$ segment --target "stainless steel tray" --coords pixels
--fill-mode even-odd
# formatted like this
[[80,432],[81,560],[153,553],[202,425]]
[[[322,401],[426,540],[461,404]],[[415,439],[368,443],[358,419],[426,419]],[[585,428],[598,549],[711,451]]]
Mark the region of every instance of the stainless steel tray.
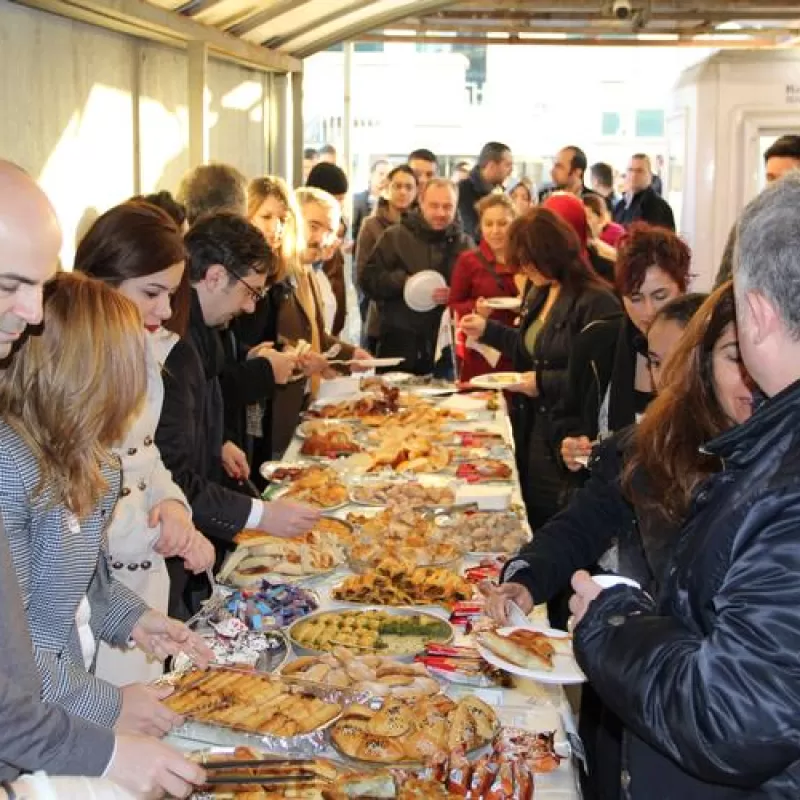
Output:
[[[316,612],[296,621],[287,630],[287,635],[295,652],[299,655],[323,655],[330,651],[310,648],[298,642],[294,635],[298,627],[324,614],[331,614],[358,613],[372,611],[380,611],[392,616],[402,617],[417,616],[424,617],[437,622],[444,623],[448,627],[449,633],[447,637],[435,641],[445,645],[453,641],[456,631],[447,619],[446,614],[439,614],[413,608],[398,608],[372,605],[366,606],[328,609]],[[355,652],[366,654],[377,653],[391,656],[399,661],[412,662],[415,656],[424,651],[424,647],[413,653],[397,655],[380,650],[352,647]]]

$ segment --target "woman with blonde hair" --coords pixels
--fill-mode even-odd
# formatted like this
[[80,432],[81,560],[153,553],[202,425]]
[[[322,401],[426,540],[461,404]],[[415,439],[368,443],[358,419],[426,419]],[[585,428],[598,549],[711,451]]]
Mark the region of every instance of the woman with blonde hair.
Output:
[[339,220],[338,203],[333,197],[318,189],[302,188],[293,198],[282,179],[271,176],[253,180],[248,187],[248,210],[251,222],[261,229],[274,252],[280,256],[282,279],[274,284],[254,314],[235,321],[235,332],[241,344],[252,347],[261,342],[272,342],[276,347],[291,351],[308,348],[297,360],[301,372],[291,381],[276,388],[272,404],[260,418],[262,438],[254,449],[254,463],[281,456],[288,446],[303,410],[317,391],[321,377],[335,377],[338,373],[330,369],[322,353],[332,347],[338,347],[337,358],[351,358],[360,352],[363,357],[369,354],[341,341],[326,331],[322,315],[323,305],[311,264],[321,256],[325,238],[336,230]]
[[[167,612],[170,582],[166,558],[179,557],[190,572],[198,573],[214,565],[214,547],[193,525],[190,504],[164,464],[154,440],[165,398],[161,372],[170,352],[185,331],[189,307],[189,288],[182,235],[175,221],[160,208],[139,200],[117,205],[99,217],[77,247],[74,269],[104,282],[122,292],[138,306],[146,329],[147,388],[145,401],[123,441],[114,447],[114,453],[121,461],[123,486],[107,534],[111,567],[116,577],[156,610]],[[117,685],[150,681],[162,674],[162,664],[148,659],[142,651],[107,647],[101,643],[98,655],[97,675]]]
[[94,676],[98,641],[125,648],[130,641],[160,660],[181,650],[205,663],[210,655],[202,640],[181,624],[152,609],[113,576],[104,534],[121,489],[119,462],[111,449],[125,438],[144,403],[147,387],[144,324],[135,304],[105,284],[75,273],[61,273],[44,289],[44,324],[41,332],[24,341],[7,369],[0,373],[0,509],[23,599],[45,701],[57,703],[70,712],[119,731],[163,735],[181,719],[159,702],[167,693],[150,685],[132,684],[120,689]]

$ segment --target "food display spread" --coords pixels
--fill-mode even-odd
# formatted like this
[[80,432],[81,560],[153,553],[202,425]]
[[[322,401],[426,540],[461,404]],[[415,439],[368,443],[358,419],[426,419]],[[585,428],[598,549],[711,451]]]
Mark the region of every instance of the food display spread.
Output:
[[532,630],[483,630],[477,581],[496,580],[502,561],[530,539],[530,529],[515,508],[519,493],[504,508],[482,503],[483,493],[496,491],[493,486],[469,488],[474,483],[514,485],[514,468],[507,430],[475,417],[471,404],[495,401],[499,394],[451,406],[413,392],[429,383],[409,380],[401,392],[385,378],[366,378],[359,396],[313,406],[284,462],[265,463],[261,474],[271,483],[267,497],[282,497],[314,506],[325,513],[310,533],[287,540],[257,531],[241,531],[217,578],[234,591],[221,612],[252,632],[273,630],[284,638],[292,656],[271,674],[219,668],[180,675],[166,704],[193,724],[266,741],[293,743],[270,753],[239,746],[220,770],[213,768],[199,798],[297,798],[335,800],[358,797],[406,800],[465,797],[480,800],[549,800],[548,785],[559,786],[558,800],[576,797],[569,762],[563,763],[565,735],[550,718],[540,727],[520,729],[517,717],[504,718],[505,691],[528,715],[532,707],[518,697],[511,668],[499,669],[487,652],[509,665],[536,663],[538,669],[553,672],[552,662],[571,650],[571,642]]

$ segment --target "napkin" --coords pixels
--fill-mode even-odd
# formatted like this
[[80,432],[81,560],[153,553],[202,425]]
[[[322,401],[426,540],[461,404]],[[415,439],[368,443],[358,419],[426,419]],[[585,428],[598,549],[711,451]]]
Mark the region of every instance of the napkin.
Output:
[[479,353],[489,363],[492,368],[496,367],[502,355],[501,352],[487,345],[481,343],[473,337],[468,337],[466,341],[466,347]]

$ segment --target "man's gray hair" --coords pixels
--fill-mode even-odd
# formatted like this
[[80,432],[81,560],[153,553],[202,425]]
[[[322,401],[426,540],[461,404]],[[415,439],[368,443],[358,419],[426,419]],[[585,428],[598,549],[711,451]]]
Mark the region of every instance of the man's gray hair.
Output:
[[428,191],[433,188],[446,188],[451,190],[456,197],[458,197],[458,188],[454,182],[449,178],[436,176],[430,179],[425,185],[420,194],[420,199],[424,198]]
[[800,170],[793,170],[777,181],[771,184],[746,207],[739,220],[733,275],[737,295],[747,291],[758,291],[771,302],[779,314],[793,339],[800,340]]
[[295,198],[302,215],[302,209],[308,205],[316,205],[324,209],[328,216],[334,230],[339,226],[341,218],[341,207],[339,201],[331,194],[317,187],[304,186],[295,190]]
[[187,223],[191,226],[199,218],[207,214],[222,212],[236,213],[245,216],[247,209],[247,179],[239,170],[232,166],[221,163],[212,163],[194,168],[183,177],[176,198],[185,207]]

